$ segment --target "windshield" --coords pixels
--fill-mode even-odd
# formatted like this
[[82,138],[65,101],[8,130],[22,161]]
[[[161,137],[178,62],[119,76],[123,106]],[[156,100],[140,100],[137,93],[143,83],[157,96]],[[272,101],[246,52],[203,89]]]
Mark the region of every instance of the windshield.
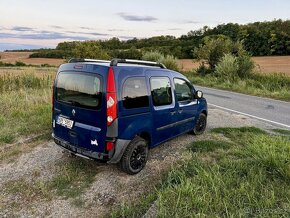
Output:
[[61,72],[58,76],[56,84],[56,100],[65,103],[70,104],[74,106],[92,109],[99,109],[101,106],[102,93],[101,92],[101,81],[99,77],[95,74],[82,73],[76,72]]

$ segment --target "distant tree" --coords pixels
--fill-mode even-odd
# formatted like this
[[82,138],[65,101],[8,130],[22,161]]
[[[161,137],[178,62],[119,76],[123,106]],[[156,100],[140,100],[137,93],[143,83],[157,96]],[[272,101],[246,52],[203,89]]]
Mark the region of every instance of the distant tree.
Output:
[[223,35],[217,35],[215,36],[208,36],[203,39],[203,42],[199,47],[195,48],[193,52],[195,57],[199,60],[205,60],[209,67],[213,70],[222,57],[226,54],[230,53],[235,54],[243,52],[245,52],[241,43],[239,42],[233,42],[230,38]]
[[98,41],[85,41],[83,42],[78,42],[72,52],[73,56],[77,58],[87,58],[104,59],[110,59],[110,57],[106,51],[104,50],[103,50]]

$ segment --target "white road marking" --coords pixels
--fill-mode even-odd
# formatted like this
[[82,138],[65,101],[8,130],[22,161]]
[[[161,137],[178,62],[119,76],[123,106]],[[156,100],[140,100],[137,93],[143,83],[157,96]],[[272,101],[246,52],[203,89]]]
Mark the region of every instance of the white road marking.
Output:
[[278,125],[285,127],[290,129],[290,125],[283,124],[278,122],[266,119],[259,117],[249,114],[234,110],[220,106],[214,104],[208,103],[208,105],[210,105],[214,107],[215,107],[228,111],[236,113],[250,117],[260,120],[264,121]]

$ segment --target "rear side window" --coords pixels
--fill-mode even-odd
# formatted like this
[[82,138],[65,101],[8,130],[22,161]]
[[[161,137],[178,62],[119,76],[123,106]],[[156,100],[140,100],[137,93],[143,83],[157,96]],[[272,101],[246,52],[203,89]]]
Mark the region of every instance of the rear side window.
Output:
[[123,106],[127,109],[140,108],[149,106],[149,99],[146,85],[146,81],[145,77],[132,77],[127,79],[124,83],[122,93],[122,98]]
[[151,93],[154,107],[155,106],[159,106],[170,105],[172,102],[172,95],[170,81],[168,77],[152,77],[151,80]]
[[176,94],[178,102],[185,101],[191,101],[193,96],[192,95],[192,91],[190,86],[186,81],[182,79],[174,78],[174,82]]
[[101,109],[101,101],[102,97],[101,88],[101,80],[97,75],[93,74],[74,72],[61,72],[58,76],[56,83],[56,100],[65,103],[70,104],[74,106],[91,109]]

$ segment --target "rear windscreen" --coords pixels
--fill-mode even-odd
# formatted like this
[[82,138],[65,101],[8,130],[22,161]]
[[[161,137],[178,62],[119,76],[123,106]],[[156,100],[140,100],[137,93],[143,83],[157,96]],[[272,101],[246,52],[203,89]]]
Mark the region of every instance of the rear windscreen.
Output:
[[93,74],[74,72],[60,72],[57,78],[56,85],[56,100],[60,102],[66,103],[74,106],[86,108],[91,109],[99,109],[101,106],[102,93],[101,92],[101,80],[97,75]]

